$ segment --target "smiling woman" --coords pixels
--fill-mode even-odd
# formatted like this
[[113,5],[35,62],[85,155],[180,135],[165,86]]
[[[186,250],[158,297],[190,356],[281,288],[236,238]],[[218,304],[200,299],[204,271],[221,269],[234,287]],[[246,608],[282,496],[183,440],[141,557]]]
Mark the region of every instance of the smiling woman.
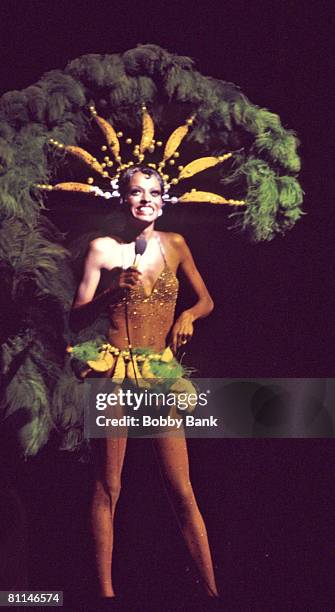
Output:
[[[137,351],[142,351],[159,359],[178,365],[171,352],[175,352],[192,337],[194,320],[209,315],[213,307],[213,302],[182,236],[174,233],[157,232],[154,227],[155,221],[162,214],[164,181],[156,171],[140,166],[127,171],[120,180],[122,201],[126,208],[127,224],[125,234],[121,237],[106,236],[95,240],[91,243],[85,264],[83,277],[74,300],[70,323],[77,329],[80,321],[85,322],[86,312],[91,316],[93,310],[97,315],[103,308],[108,310],[110,321],[108,336],[109,355],[117,354],[117,363],[106,370],[105,375],[114,378],[120,375],[118,364],[124,365],[124,352],[129,351],[137,384],[141,375],[138,368]],[[208,596],[216,597],[217,593],[210,551],[205,526],[196,502],[190,480],[186,442],[184,437],[164,436],[154,440],[155,450],[188,548]],[[118,435],[98,441],[97,466],[95,489],[92,504],[92,525],[95,542],[97,568],[101,596],[106,597],[115,597],[112,579],[112,563],[114,515],[121,488],[121,477],[127,442],[126,432],[122,438]],[[175,273],[180,266],[198,298],[194,306],[184,311],[173,324],[179,283]],[[102,293],[95,295],[98,287],[102,270],[111,271],[113,279],[109,287]],[[139,263],[136,254],[139,239],[145,244]],[[95,368],[91,360],[87,364]]]

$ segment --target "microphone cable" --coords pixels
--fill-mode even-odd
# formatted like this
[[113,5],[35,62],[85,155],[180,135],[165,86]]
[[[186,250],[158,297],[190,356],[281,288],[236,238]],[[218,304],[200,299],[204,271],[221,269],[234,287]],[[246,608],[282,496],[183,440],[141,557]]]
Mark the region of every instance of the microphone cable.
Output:
[[134,354],[133,355],[132,345],[130,339],[129,322],[128,309],[128,305],[129,291],[130,290],[126,289],[125,313],[126,332],[128,349],[131,363],[132,363],[135,380],[137,388],[139,389],[139,385],[135,367]]
[[[131,342],[129,324],[129,313],[128,309],[129,301],[129,294],[130,290],[126,289],[125,312],[125,318],[127,341],[130,358],[132,364],[136,385],[138,389],[140,388],[136,372],[135,363],[132,344]],[[140,237],[135,239],[135,257],[133,267],[137,268],[140,258],[144,253],[147,247],[147,241],[143,238]]]

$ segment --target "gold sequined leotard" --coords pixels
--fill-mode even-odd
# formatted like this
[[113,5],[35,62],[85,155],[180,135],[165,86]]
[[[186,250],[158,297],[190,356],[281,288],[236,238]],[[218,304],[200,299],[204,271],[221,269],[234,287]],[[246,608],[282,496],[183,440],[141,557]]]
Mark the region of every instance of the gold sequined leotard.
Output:
[[156,352],[164,349],[166,345],[166,339],[173,322],[179,284],[177,277],[167,265],[164,250],[158,237],[157,239],[164,264],[164,268],[156,280],[150,295],[146,295],[142,284],[134,286],[119,302],[111,305],[109,309],[111,325],[109,332],[109,343],[120,348],[127,348],[128,344],[126,321],[126,311],[128,316],[129,341],[133,347],[149,348]]

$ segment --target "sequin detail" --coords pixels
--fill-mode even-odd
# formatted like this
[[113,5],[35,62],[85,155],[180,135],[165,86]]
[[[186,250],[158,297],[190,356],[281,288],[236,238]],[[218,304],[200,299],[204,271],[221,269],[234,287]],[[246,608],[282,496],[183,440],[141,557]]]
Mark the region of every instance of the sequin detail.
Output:
[[[128,300],[128,317],[131,339],[132,346],[144,346],[158,350],[162,350],[165,345],[165,340],[173,322],[175,307],[178,294],[179,283],[176,276],[166,264],[157,279],[149,296],[146,294],[143,285],[137,285],[129,291]],[[109,336],[110,341],[116,343],[120,346],[120,342],[126,347],[127,339],[125,319],[126,296],[119,302],[110,307],[111,325]]]

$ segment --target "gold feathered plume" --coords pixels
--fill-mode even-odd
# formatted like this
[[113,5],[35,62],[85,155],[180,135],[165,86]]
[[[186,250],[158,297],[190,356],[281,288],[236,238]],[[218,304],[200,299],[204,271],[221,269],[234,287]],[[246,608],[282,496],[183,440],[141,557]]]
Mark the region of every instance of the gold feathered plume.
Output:
[[141,141],[139,147],[139,152],[141,156],[149,149],[152,147],[154,136],[154,123],[152,119],[145,106],[142,106],[142,134]]
[[237,206],[246,204],[244,200],[239,200],[227,199],[220,195],[209,192],[202,191],[198,191],[194,189],[194,190],[185,193],[177,199],[180,202],[185,203],[204,202],[216,204],[225,204]]
[[90,112],[96,123],[99,127],[104,137],[109,148],[112,152],[116,161],[121,163],[120,150],[120,143],[116,132],[111,124],[101,117],[97,115],[94,105],[89,107]]
[[100,163],[98,162],[96,158],[82,148],[77,146],[64,146],[64,150],[69,154],[76,158],[87,165],[88,167],[97,172],[103,176],[106,176],[104,169]]
[[51,191],[57,191],[74,192],[91,194],[96,195],[97,188],[91,185],[77,182],[62,182],[54,185],[46,184],[38,184],[37,187],[42,190]]
[[228,153],[221,156],[215,157],[213,156],[209,157],[205,157],[194,160],[186,165],[179,173],[178,180],[189,178],[202,171],[221,163],[232,156],[232,153]]
[[168,139],[164,149],[163,158],[162,162],[158,165],[161,167],[164,166],[166,161],[171,158],[174,153],[176,152],[182,141],[188,133],[190,127],[193,123],[195,117],[192,117],[186,121],[185,125],[179,127],[174,130]]
[[67,145],[60,143],[56,140],[50,138],[49,144],[55,147],[64,151],[84,164],[94,171],[98,173],[104,177],[108,177],[108,173],[104,170],[104,166],[97,161],[97,159],[88,152],[82,148],[77,146]]

